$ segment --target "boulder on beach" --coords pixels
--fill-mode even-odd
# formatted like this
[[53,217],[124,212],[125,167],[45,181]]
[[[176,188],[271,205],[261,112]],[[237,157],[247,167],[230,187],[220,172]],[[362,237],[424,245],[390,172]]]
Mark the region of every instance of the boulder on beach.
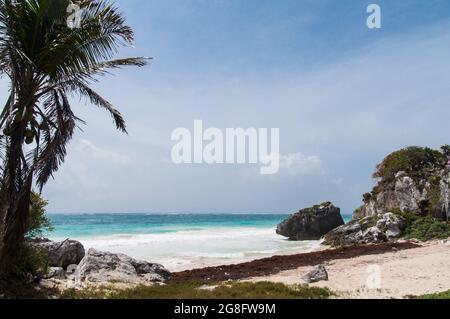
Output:
[[36,239],[28,242],[29,244],[42,250],[47,255],[50,268],[51,267],[61,267],[65,269],[70,265],[78,265],[85,255],[85,250],[83,246],[80,242],[73,240],[68,239],[64,241],[60,242],[54,242],[47,239]]
[[328,273],[324,265],[320,265],[316,267],[310,272],[303,277],[306,283],[310,284],[312,283],[316,283],[322,281],[328,281],[329,279]]
[[380,243],[396,239],[400,237],[406,225],[405,220],[400,216],[390,213],[386,213],[384,214],[379,214],[352,221],[346,225],[337,228],[333,230],[326,235],[324,244],[334,246],[347,246],[363,244],[367,244]]
[[330,201],[313,207],[304,209],[297,213],[291,216],[280,224],[277,226],[277,234],[281,235],[295,241],[310,240],[320,240],[325,234],[338,227],[344,225],[344,221],[340,213],[340,209],[334,206]]
[[116,283],[139,284],[144,284],[160,282],[164,282],[171,277],[171,273],[161,265],[137,260],[123,254],[117,254],[106,252],[101,252],[91,248],[78,266],[77,271],[77,275],[81,283]]

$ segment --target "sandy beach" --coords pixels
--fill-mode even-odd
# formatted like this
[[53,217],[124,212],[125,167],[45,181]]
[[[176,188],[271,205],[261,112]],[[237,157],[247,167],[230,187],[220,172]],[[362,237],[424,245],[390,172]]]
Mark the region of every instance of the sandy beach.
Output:
[[329,280],[310,285],[317,287],[325,287],[337,293],[337,298],[366,299],[386,299],[393,298],[398,299],[450,290],[450,273],[447,269],[450,259],[450,241],[438,241],[424,244],[408,243],[392,243],[324,250],[315,252],[296,255],[278,256],[235,265],[228,265],[190,270],[174,274],[173,280],[178,281],[200,280],[214,282],[232,280],[238,280],[255,282],[266,281],[281,283],[289,285],[305,284],[303,277],[317,265],[321,264],[325,265],[329,274]]
[[[395,243],[387,243],[327,249],[293,255],[281,255],[240,263],[217,266],[213,265],[172,273],[171,279],[167,283],[202,282],[207,286],[216,287],[219,283],[234,282],[266,282],[281,283],[289,286],[306,284],[304,276],[318,265],[325,265],[329,275],[329,280],[309,285],[313,287],[329,288],[336,295],[332,298],[345,299],[401,299],[446,291],[450,290],[450,273],[447,268],[450,262],[450,241],[437,241],[426,243],[420,243],[403,241]],[[66,280],[45,280],[42,287],[59,288],[63,290],[75,287]],[[137,284],[114,284],[113,286],[119,289],[136,287]],[[93,287],[99,286],[92,283]]]
[[[333,260],[325,263],[330,280],[311,285],[318,287],[326,287],[339,294],[339,298],[368,299],[405,298],[412,295],[418,296],[426,294],[446,291],[450,289],[450,272],[448,268],[450,261],[450,242],[440,242],[427,243],[419,248],[395,251],[380,254],[360,256],[348,259]],[[292,270],[284,271],[274,275],[252,278],[251,281],[266,281],[279,282],[290,285],[304,283],[302,277],[312,269],[309,265]],[[368,277],[379,269],[380,286],[369,290],[367,285]]]

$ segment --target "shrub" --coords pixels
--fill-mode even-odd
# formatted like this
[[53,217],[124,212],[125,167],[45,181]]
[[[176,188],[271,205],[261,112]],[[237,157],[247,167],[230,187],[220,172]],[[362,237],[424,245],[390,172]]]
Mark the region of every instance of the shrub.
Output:
[[17,257],[12,271],[14,276],[17,279],[21,280],[25,279],[29,279],[37,276],[48,271],[48,258],[45,252],[38,248],[28,245],[24,244],[20,246],[20,251]]
[[44,235],[44,233],[49,232],[53,230],[53,226],[50,220],[46,215],[46,209],[45,209],[48,204],[49,203],[38,194],[34,192],[31,195],[31,199],[30,214],[27,227],[27,237],[32,238],[40,237]]
[[392,182],[395,178],[395,176],[398,172],[403,171],[413,178],[418,177],[423,177],[425,170],[431,168],[443,168],[446,159],[444,154],[436,150],[430,148],[416,147],[408,147],[393,153],[386,157],[381,164],[378,165],[376,171],[373,176],[375,178],[381,178],[384,183]]
[[449,300],[450,298],[450,290],[445,292],[440,293],[430,294],[417,297],[414,297],[414,299],[418,299],[435,300]]
[[401,214],[405,219],[406,223],[406,227],[403,233],[403,237],[407,239],[417,239],[423,241],[427,241],[437,239],[445,239],[450,238],[450,223],[439,220],[429,216],[425,217],[419,216],[412,213],[403,213]]
[[444,145],[441,148],[441,152],[448,158],[446,159],[450,158],[450,146],[448,145]]

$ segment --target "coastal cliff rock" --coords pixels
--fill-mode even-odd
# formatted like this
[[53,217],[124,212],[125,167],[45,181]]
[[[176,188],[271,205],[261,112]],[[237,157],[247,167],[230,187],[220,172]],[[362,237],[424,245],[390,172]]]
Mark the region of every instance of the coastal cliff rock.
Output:
[[61,267],[65,269],[70,265],[78,265],[85,255],[85,250],[83,246],[80,242],[73,240],[68,239],[64,241],[60,242],[54,242],[47,239],[39,239],[37,240],[29,241],[29,244],[40,249],[45,252],[48,258],[49,266],[52,267]]
[[366,217],[359,220],[354,220],[347,224],[337,228],[328,233],[324,238],[325,240],[324,244],[338,247],[339,246],[347,246],[363,244],[367,244],[380,243],[396,239],[400,237],[406,225],[405,220],[401,217],[392,213],[387,213],[385,214],[379,214]]
[[140,284],[163,282],[170,278],[171,273],[161,265],[137,260],[123,254],[115,254],[107,252],[101,252],[94,249],[90,249],[77,268],[77,275],[81,283],[117,283]]
[[299,241],[304,240],[319,240],[330,231],[344,224],[344,221],[340,213],[340,208],[335,207],[332,203],[328,202],[313,207],[304,209],[297,213],[291,216],[277,227],[277,234],[281,235],[290,239]]
[[439,152],[428,148],[410,147],[390,154],[378,167],[374,177],[379,181],[372,192],[364,195],[364,205],[354,212],[355,220],[387,212],[413,213],[422,216],[431,216],[443,220],[450,218],[450,147],[444,145]]
[[[416,147],[409,147],[395,152],[389,155],[378,165],[373,177],[377,180],[377,184],[371,192],[363,195],[363,205],[354,212],[352,221],[348,224],[333,230],[326,235],[324,244],[335,246],[343,246],[376,243],[395,240],[403,236],[405,232],[411,232],[411,226],[416,227],[413,235],[423,238],[433,238],[436,229],[444,229],[446,225],[433,224],[433,220],[444,221],[450,219],[450,146],[445,145],[439,151],[428,148]],[[422,224],[413,222],[422,220]],[[443,237],[446,231],[441,230]],[[430,236],[426,227],[430,228]]]

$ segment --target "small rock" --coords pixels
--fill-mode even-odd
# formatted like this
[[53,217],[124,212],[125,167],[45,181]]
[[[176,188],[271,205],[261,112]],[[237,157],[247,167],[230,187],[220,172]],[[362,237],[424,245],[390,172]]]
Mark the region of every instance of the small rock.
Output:
[[322,281],[328,281],[329,279],[328,273],[324,265],[319,265],[309,273],[304,276],[303,279],[308,283],[316,283]]

